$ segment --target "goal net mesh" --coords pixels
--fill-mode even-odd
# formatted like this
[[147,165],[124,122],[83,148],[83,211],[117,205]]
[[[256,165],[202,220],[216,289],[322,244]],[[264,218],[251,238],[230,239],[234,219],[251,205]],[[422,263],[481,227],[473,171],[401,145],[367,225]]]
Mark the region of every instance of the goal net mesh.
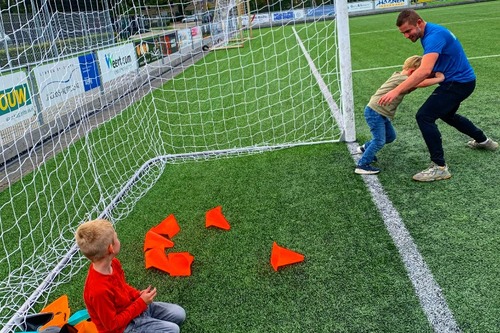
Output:
[[[117,1],[16,1],[1,10],[0,35],[0,136],[2,173],[0,179],[0,332],[12,332],[25,314],[35,313],[48,302],[60,284],[69,282],[85,263],[76,253],[74,230],[85,220],[104,217],[118,223],[134,209],[134,204],[153,186],[167,164],[249,154],[287,147],[339,141],[345,133],[337,106],[340,102],[338,51],[333,6],[294,1],[291,10],[282,8],[281,3],[261,2],[245,3],[235,0],[201,2],[145,1]],[[240,47],[219,49],[218,45],[243,32],[245,37]]]

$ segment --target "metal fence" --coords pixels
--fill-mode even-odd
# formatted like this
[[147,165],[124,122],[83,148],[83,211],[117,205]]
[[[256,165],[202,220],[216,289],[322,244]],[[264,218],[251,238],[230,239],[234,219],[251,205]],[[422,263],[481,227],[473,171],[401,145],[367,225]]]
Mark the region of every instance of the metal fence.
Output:
[[115,33],[109,11],[61,13],[62,12],[49,13],[47,9],[34,13],[2,13],[0,27],[0,72],[11,71],[29,65],[47,61],[51,59],[60,58],[86,51],[101,48],[114,43]]

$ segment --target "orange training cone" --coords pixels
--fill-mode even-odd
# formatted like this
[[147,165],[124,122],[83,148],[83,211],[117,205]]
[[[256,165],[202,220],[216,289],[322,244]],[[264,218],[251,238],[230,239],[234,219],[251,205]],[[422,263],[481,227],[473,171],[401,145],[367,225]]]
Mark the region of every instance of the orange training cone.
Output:
[[171,214],[166,218],[158,225],[150,229],[150,230],[155,232],[158,234],[163,235],[167,235],[170,239],[174,237],[180,230],[180,228],[174,215],[172,214]]
[[218,206],[206,212],[206,227],[214,226],[225,230],[229,230],[230,226],[228,222],[222,213],[222,206]]
[[170,273],[169,264],[168,259],[164,251],[164,249],[153,248],[145,252],[145,265],[146,269],[153,267],[158,269],[167,273]]
[[54,314],[53,318],[39,329],[39,331],[44,331],[47,327],[52,326],[61,327],[66,324],[70,316],[70,311],[68,299],[67,295],[63,295],[48,305],[39,312],[44,313],[50,312]]
[[83,321],[73,326],[78,330],[76,331],[79,333],[98,333],[98,331],[95,325],[92,321],[86,320]]
[[280,266],[296,263],[302,262],[304,259],[304,255],[298,253],[279,246],[274,241],[272,249],[270,263],[276,272]]
[[166,248],[172,248],[175,244],[170,240],[162,236],[157,233],[151,230],[146,233],[144,244],[144,252],[145,252],[150,249],[155,248],[160,250],[164,250]]
[[169,274],[172,276],[191,276],[191,265],[194,259],[194,256],[187,252],[180,252],[176,253],[168,253],[169,269]]

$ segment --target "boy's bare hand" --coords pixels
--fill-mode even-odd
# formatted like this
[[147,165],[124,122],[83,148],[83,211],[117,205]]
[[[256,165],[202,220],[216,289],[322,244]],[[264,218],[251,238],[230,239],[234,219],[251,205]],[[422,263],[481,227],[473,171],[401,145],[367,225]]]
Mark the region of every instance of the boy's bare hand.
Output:
[[140,296],[147,305],[151,304],[156,296],[157,290],[156,292],[156,288],[151,288],[151,286],[148,286],[148,288],[144,290],[140,291]]
[[441,82],[444,81],[445,77],[443,73],[441,72],[436,72],[435,74],[435,78],[437,78],[441,80]]

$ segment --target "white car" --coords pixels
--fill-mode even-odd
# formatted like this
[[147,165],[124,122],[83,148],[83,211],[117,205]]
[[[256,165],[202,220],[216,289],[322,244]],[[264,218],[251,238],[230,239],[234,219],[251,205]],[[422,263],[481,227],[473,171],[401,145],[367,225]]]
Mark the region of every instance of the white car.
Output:
[[183,23],[196,22],[198,20],[196,15],[189,15],[191,16],[187,16],[183,18],[181,22]]

